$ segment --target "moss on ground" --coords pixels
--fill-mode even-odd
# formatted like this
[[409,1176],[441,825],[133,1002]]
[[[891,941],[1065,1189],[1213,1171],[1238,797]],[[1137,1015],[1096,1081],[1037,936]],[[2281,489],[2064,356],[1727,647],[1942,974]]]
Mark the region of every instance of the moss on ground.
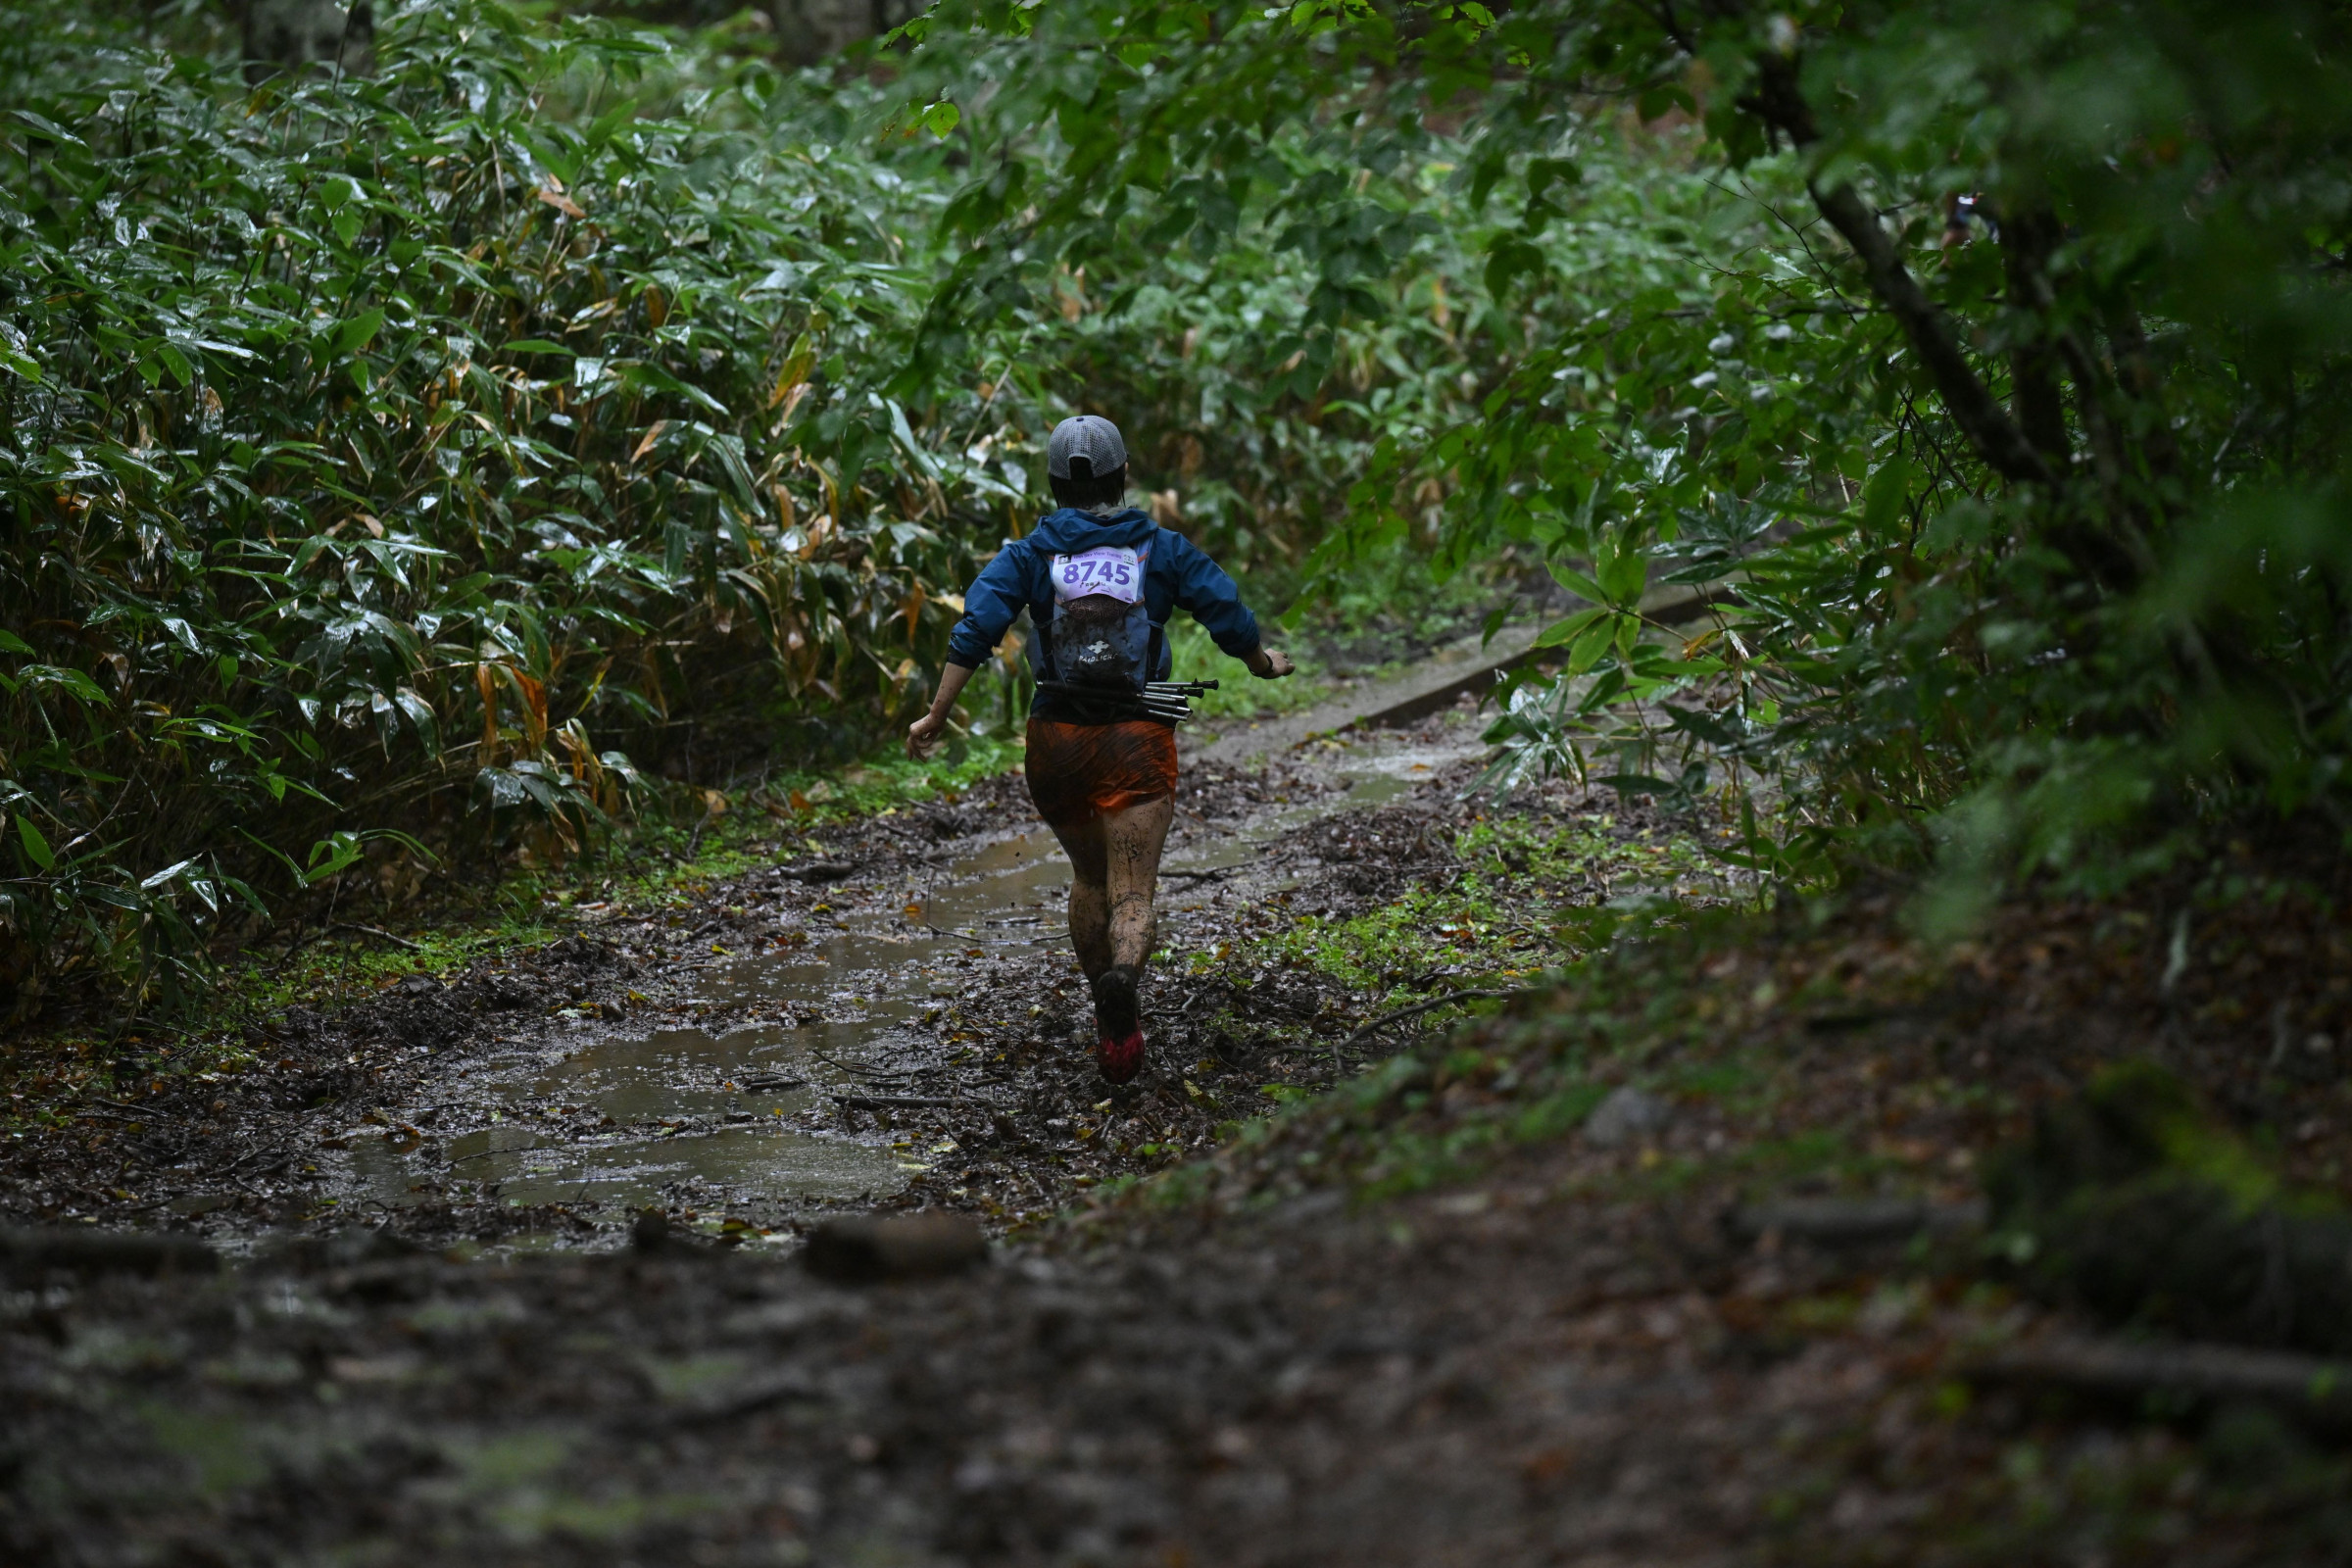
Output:
[[[1446,1032],[1316,1098],[1292,1098],[1231,1131],[1213,1159],[1152,1177],[1124,1200],[1173,1207],[1337,1185],[1366,1202],[1471,1178],[1520,1152],[1561,1145],[1611,1092],[1634,1087],[1669,1106],[1669,1127],[1605,1155],[1565,1161],[1556,1175],[1562,1189],[1627,1197],[1707,1187],[1976,1198],[1984,1157],[2023,1136],[2036,1107],[2146,1050],[2163,1013],[2198,1018],[2209,1039],[2244,1038],[2239,1046],[2176,1050],[2207,1100],[2259,1107],[2260,1126],[2224,1136],[2204,1124],[2166,1119],[2176,1151],[2213,1184],[2249,1201],[2281,1179],[2256,1146],[2284,1149],[2316,1187],[2341,1195],[2351,1135],[2337,1080],[2291,1080],[2266,1068],[2271,1030],[2228,1005],[2262,966],[2292,969],[2334,952],[2339,917],[2320,904],[2251,952],[2218,935],[2219,958],[2162,1000],[2134,969],[2165,966],[2133,910],[2109,905],[2015,906],[1979,941],[1940,945],[1910,935],[1894,892],[1784,900],[1770,910],[1690,901],[1689,877],[1705,869],[1692,841],[1611,840],[1589,823],[1550,828],[1507,821],[1476,824],[1460,836],[1462,874],[1348,919],[1284,918],[1216,951],[1189,956],[1196,970],[1245,980],[1286,967],[1327,975],[1394,1006],[1427,997],[1402,982],[1435,952],[1464,959],[1447,984],[1521,993],[1429,1014]],[[1642,874],[1656,865],[1686,896],[1585,907],[1547,902],[1546,889],[1578,874]],[[1261,1026],[1292,1049],[1338,1049],[1311,1021]],[[2080,975],[2060,977],[2052,950],[2071,952]],[[2316,977],[2280,979],[2281,995]]]

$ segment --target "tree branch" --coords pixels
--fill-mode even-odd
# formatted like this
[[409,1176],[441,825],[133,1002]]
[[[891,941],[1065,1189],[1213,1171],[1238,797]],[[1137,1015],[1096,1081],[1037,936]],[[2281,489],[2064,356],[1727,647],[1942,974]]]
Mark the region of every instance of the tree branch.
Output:
[[2150,475],[2168,480],[2178,473],[2179,454],[2161,408],[2161,380],[2150,352],[2140,318],[2129,305],[2121,305],[2108,313],[2107,329],[2119,388],[2135,404],[2133,436],[2138,439]]
[[[1945,316],[1907,268],[1876,216],[1848,182],[1826,188],[1809,178],[1806,185],[1817,209],[1856,254],[1872,291],[1895,318],[1952,416],[1982,460],[2010,483],[2051,484],[2056,476],[1966,359]],[[1760,58],[1758,87],[1745,104],[1800,149],[1819,141],[1819,132],[1797,81],[1794,60],[1774,53]]]
[[1888,234],[1849,183],[1826,189],[1807,181],[1816,206],[1860,258],[1871,288],[1896,318],[1951,415],[1984,463],[2013,483],[2049,484],[2054,473],[1967,362],[1942,313],[1903,264]]
[[2063,471],[2072,461],[2054,357],[2046,337],[2046,312],[2051,302],[2045,266],[2058,225],[2046,209],[2029,209],[2000,215],[2000,237],[2009,305],[2018,335],[2010,350],[2013,414],[2024,434],[2055,471]]
[[2059,1336],[2011,1348],[1978,1360],[1970,1370],[1977,1380],[2066,1385],[2101,1394],[2140,1396],[2157,1392],[2200,1400],[2256,1400],[2339,1431],[2352,1421],[2352,1367],[2301,1354],[2200,1343],[2139,1344]]
[[1374,1019],[1358,1028],[1342,1043],[1340,1050],[1351,1049],[1358,1042],[1392,1025],[1449,1004],[1479,1000],[1496,1000],[1538,995],[1543,988],[1525,988],[1513,990],[1483,989],[1454,991],[1428,1001],[1397,1009]]

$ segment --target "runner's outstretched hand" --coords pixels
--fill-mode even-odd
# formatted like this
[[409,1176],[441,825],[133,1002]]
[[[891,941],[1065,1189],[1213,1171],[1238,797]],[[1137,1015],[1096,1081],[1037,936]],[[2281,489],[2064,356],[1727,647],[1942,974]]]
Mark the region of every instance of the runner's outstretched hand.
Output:
[[908,727],[906,747],[909,759],[918,762],[926,760],[947,728],[949,717],[960,693],[972,674],[971,667],[951,662],[943,666],[938,686],[929,711]]
[[1295,673],[1296,666],[1285,653],[1261,648],[1246,662],[1253,676],[1265,679],[1278,679]]

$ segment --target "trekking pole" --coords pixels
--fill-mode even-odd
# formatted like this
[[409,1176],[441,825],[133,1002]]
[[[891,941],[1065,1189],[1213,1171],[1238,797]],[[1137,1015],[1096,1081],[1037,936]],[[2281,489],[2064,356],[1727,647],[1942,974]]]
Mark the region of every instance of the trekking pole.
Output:
[[1167,722],[1181,724],[1192,716],[1189,704],[1182,693],[1164,693],[1148,686],[1144,694],[1084,686],[1068,682],[1040,680],[1037,684],[1039,690],[1063,695]]
[[1063,681],[1039,680],[1037,689],[1134,710],[1139,709],[1145,715],[1172,723],[1186,722],[1193,716],[1189,700],[1216,689],[1218,682],[1148,682],[1139,696],[1135,692],[1085,686]]

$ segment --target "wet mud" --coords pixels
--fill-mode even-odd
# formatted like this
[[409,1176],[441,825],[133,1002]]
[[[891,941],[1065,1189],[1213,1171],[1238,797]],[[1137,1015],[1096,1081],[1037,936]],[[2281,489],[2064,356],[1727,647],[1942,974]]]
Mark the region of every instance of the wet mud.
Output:
[[502,1263],[362,1255],[253,1267],[198,1285],[114,1280],[52,1290],[55,1343],[22,1331],[11,1370],[20,1496],[0,1542],[18,1562],[361,1562],[552,1564],[1388,1563],[1738,1562],[1759,1499],[1808,1483],[1812,1461],[1789,1434],[1856,1420],[1925,1333],[1896,1334],[1832,1365],[1755,1344],[1697,1289],[1735,1261],[1682,1207],[1602,1214],[1542,1199],[1540,1171],[1498,1188],[1361,1218],[1309,1200],[1235,1224],[1211,1245],[1004,1255],[980,1273],[933,1283],[845,1289],[760,1255],[573,1254]]
[[[1205,1289],[1180,1355],[1150,1373],[1165,1399],[1230,1357],[1258,1263],[1234,1278],[1154,1261],[1130,1278],[1016,1246],[977,1280],[844,1295],[799,1267],[798,1238],[843,1209],[961,1209],[997,1233],[1049,1217],[1093,1186],[1197,1157],[1226,1123],[1264,1111],[1268,1083],[1310,1088],[1360,1066],[1359,1054],[1270,1054],[1246,1020],[1342,1014],[1312,975],[1264,976],[1246,989],[1189,983],[1180,958],[1250,922],[1365,906],[1411,877],[1446,874],[1474,728],[1447,720],[1251,767],[1188,770],[1160,888],[1162,960],[1144,997],[1152,1062],[1138,1082],[1113,1091],[1093,1072],[1088,999],[1063,928],[1068,870],[1015,779],[811,844],[795,859],[719,888],[690,915],[593,921],[555,947],[399,986],[331,1017],[298,1009],[263,1030],[260,1070],[152,1095],[106,1132],[16,1151],[5,1201],[14,1222],[158,1226],[207,1239],[233,1266],[206,1280],[18,1270],[1,1313],[5,1396],[22,1415],[1,1452],[0,1546],[22,1562],[456,1559],[496,1539],[504,1561],[920,1561],[1116,1555],[1180,1498],[1146,1499],[1105,1448],[1082,1476],[1048,1477],[1067,1431],[1055,1370],[1143,1348],[1142,1303],[1179,1275]],[[948,1368],[1038,1381],[1035,1403],[989,1450],[927,1476],[932,1500],[909,1510],[884,1476],[947,1435],[934,1401],[995,1398]],[[899,1345],[949,1374],[906,1409]],[[779,1467],[775,1422],[808,1434],[808,1457]],[[1150,1437],[1193,1446],[1217,1467],[1218,1427]],[[763,1458],[722,1457],[756,1432]]]
[[[1475,735],[1467,722],[1444,720],[1243,769],[1204,763],[1184,773],[1159,893],[1161,956],[1143,994],[1152,1060],[1138,1081],[1114,1091],[1093,1071],[1091,1004],[1066,933],[1067,865],[1017,778],[996,779],[961,802],[878,817],[711,892],[697,909],[644,918],[598,918],[550,948],[483,961],[446,982],[418,975],[329,1018],[299,1007],[254,1031],[261,1067],[232,1078],[172,1085],[68,1134],[19,1142],[3,1202],[20,1220],[179,1225],[237,1252],[281,1242],[287,1230],[364,1222],[435,1247],[466,1240],[503,1250],[620,1247],[644,1207],[751,1245],[789,1247],[817,1215],[855,1205],[963,1207],[1000,1229],[1048,1214],[1088,1186],[1175,1162],[1207,1146],[1220,1123],[1262,1112],[1267,1081],[1311,1087],[1350,1067],[1346,1059],[1270,1059],[1232,1018],[1232,988],[1191,983],[1180,960],[1253,917],[1364,906],[1407,876],[1443,869]],[[1310,976],[1254,987],[1250,1005],[1280,1017],[1330,1005]],[[1381,810],[1401,814],[1377,872],[1345,846]]]

